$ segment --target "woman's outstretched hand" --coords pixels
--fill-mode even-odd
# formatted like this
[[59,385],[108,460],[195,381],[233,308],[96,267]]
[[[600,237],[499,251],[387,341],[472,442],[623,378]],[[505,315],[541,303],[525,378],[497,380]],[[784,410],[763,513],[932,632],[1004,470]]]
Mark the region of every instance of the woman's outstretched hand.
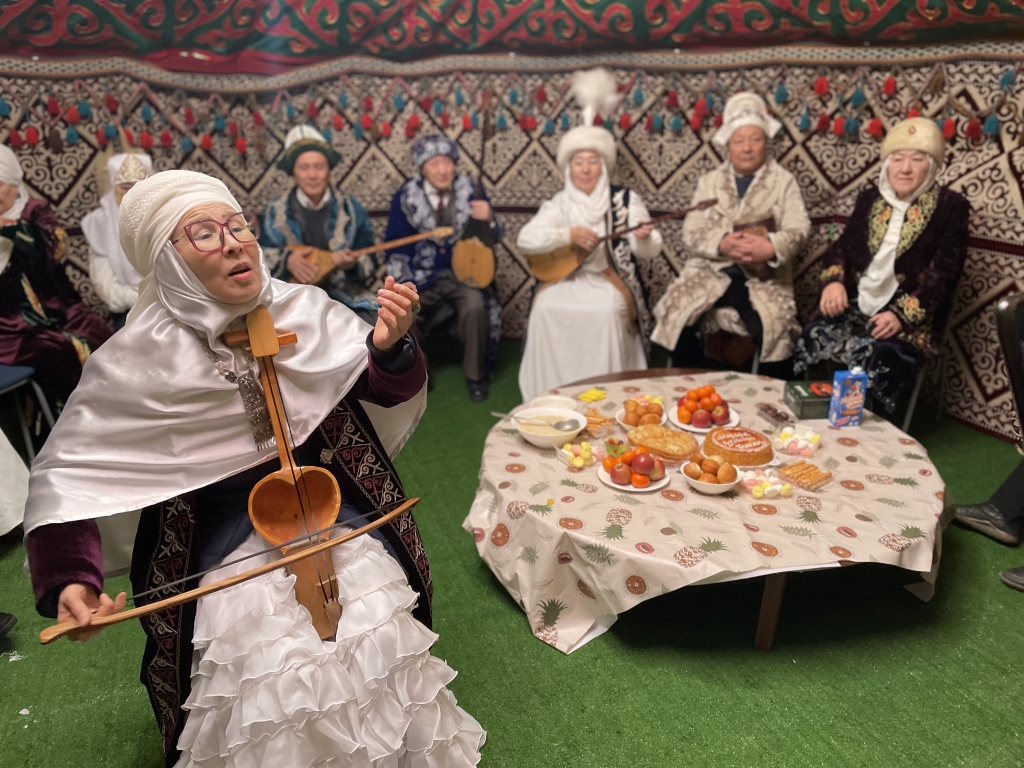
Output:
[[385,280],[384,287],[378,291],[377,300],[380,306],[372,340],[375,347],[382,352],[391,348],[408,332],[414,321],[416,310],[419,304],[419,295],[413,282],[397,283],[393,277],[389,276]]

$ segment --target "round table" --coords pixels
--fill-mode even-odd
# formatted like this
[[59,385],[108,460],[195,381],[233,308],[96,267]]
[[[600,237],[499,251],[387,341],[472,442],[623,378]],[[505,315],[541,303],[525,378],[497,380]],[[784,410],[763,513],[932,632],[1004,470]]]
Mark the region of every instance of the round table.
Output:
[[[528,445],[506,419],[496,424],[485,442],[479,488],[463,527],[474,535],[479,555],[527,614],[534,636],[568,654],[608,629],[620,614],[648,598],[694,584],[767,576],[755,646],[768,651],[772,645],[786,573],[877,561],[920,573],[932,585],[937,572],[942,532],[952,513],[942,480],[921,444],[879,417],[866,413],[861,427],[834,429],[825,419],[799,422],[822,433],[821,445],[811,461],[834,474],[832,481],[814,493],[794,487],[792,497],[757,501],[740,488],[723,496],[705,496],[691,490],[676,468],[670,468],[670,485],[656,492],[632,493],[601,484],[596,465],[572,473],[552,451]],[[574,397],[594,384],[606,390],[605,400],[578,404],[580,412],[591,406],[612,417],[626,399],[639,393],[663,395],[666,408],[672,408],[681,391],[713,383],[747,427],[767,432],[773,427],[757,413],[757,403],[768,402],[786,413],[782,381],[747,374],[665,369],[619,374],[566,386],[555,392]]]

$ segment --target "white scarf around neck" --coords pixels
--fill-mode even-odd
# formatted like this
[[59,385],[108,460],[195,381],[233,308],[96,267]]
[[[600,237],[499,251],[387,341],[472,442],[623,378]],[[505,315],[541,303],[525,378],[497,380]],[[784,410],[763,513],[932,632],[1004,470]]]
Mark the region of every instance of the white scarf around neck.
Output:
[[879,187],[880,194],[892,209],[886,232],[878,249],[858,283],[858,307],[864,315],[871,317],[880,312],[894,296],[899,286],[895,271],[895,266],[901,234],[907,211],[920,196],[934,185],[938,171],[934,160],[929,156],[929,170],[922,184],[906,199],[901,200],[892,188],[888,175],[890,156],[883,162],[880,170]]

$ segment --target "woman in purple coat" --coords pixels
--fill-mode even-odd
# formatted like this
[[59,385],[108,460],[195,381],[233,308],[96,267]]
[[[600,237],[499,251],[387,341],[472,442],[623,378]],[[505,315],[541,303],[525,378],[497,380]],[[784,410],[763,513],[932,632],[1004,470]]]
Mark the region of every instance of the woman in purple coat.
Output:
[[933,120],[913,117],[896,124],[882,144],[879,184],[860,193],[843,234],[822,257],[820,279],[823,286],[818,309],[796,343],[795,370],[798,374],[824,362],[838,369],[859,366],[866,371],[875,406],[893,420],[906,410],[918,367],[925,355],[936,354],[966,256],[969,228],[969,204],[963,196],[937,183],[936,178],[944,161],[945,141]]

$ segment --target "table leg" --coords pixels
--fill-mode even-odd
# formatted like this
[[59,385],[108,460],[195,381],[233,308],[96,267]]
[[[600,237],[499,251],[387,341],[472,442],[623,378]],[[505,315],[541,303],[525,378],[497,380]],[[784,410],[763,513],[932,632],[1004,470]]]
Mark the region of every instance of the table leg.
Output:
[[759,619],[755,637],[754,645],[758,650],[767,651],[772,650],[786,579],[785,572],[767,575],[760,611]]

